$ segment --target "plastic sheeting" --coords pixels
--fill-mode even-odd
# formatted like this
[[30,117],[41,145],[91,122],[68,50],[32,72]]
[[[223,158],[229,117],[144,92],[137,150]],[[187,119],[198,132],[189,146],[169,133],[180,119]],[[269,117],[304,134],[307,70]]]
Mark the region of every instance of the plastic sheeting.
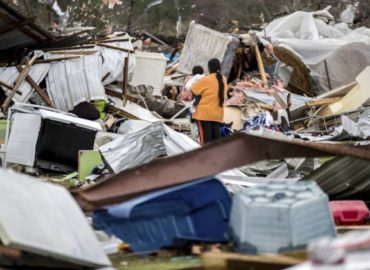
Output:
[[[72,110],[73,107],[84,101],[99,100],[105,100],[105,90],[101,81],[102,75],[102,58],[97,54],[89,54],[76,59],[59,61],[52,64],[46,81],[47,83],[47,91],[57,110],[67,111]],[[49,59],[61,57],[64,55],[50,54],[46,53],[44,58]]]
[[99,150],[107,164],[112,169],[114,173],[118,173],[124,170],[138,166],[149,162],[159,156],[167,154],[163,139],[164,131],[163,125],[157,121],[146,128],[123,136],[107,144],[100,147]]
[[[111,74],[104,80],[103,84],[106,85],[118,80],[122,82],[124,63],[124,58],[129,55],[129,64],[128,69],[129,73],[132,73],[135,67],[136,63],[136,58],[134,54],[129,54],[129,53],[105,47],[99,47],[101,54],[103,58],[102,71],[102,79],[107,73]],[[133,50],[133,46],[130,39],[130,41],[113,41],[105,44],[129,50]],[[125,37],[120,37],[120,39],[129,38],[129,36],[123,36]]]
[[[51,64],[36,64],[31,67],[28,74],[38,85],[45,78],[49,71]],[[26,103],[30,98],[33,92],[32,86],[25,79],[21,84],[18,90],[21,94],[14,94],[13,101],[22,103]],[[0,81],[8,84],[9,85],[13,85],[19,76],[19,72],[16,67],[10,67],[6,68],[0,68]],[[8,92],[11,90],[7,91]]]
[[[352,82],[355,78],[366,66],[370,65],[370,29],[364,28],[352,30],[342,24],[334,26],[325,24],[322,20],[314,18],[313,14],[304,12],[297,12],[273,21],[269,24],[261,35],[265,35],[272,38],[272,44],[286,47],[296,53],[306,65],[310,68],[312,76],[318,84],[316,95],[329,90],[329,81],[333,89]],[[325,65],[327,66],[328,71],[327,73]]]

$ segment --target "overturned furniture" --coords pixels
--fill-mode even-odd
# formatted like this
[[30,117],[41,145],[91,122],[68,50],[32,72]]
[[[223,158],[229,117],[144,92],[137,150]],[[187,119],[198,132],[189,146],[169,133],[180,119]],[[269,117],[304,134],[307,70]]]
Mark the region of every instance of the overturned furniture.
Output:
[[9,137],[6,144],[6,162],[44,169],[63,172],[69,172],[75,170],[78,165],[78,152],[81,150],[93,150],[95,138],[97,132],[101,131],[101,127],[98,123],[78,118],[72,115],[56,111],[48,110],[46,108],[36,109],[34,107],[25,105],[21,106],[19,105],[11,108],[11,112],[9,116],[12,121]]

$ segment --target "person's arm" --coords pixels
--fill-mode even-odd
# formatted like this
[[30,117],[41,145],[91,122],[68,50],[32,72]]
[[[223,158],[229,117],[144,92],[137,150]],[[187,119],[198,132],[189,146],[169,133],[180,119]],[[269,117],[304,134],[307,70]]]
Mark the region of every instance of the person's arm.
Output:
[[192,93],[196,96],[201,96],[204,91],[206,87],[206,84],[204,78],[196,82],[191,86],[191,89]]

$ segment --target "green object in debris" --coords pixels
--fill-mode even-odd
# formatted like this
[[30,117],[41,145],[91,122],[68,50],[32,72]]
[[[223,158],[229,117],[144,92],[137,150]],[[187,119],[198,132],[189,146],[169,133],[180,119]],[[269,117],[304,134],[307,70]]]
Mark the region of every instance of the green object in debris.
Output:
[[64,181],[69,181],[73,179],[78,177],[78,173],[77,172],[73,172],[69,174],[64,176],[61,180]]
[[104,164],[101,155],[99,151],[91,150],[80,150],[79,153],[78,173],[79,175],[78,177],[80,182],[84,182],[86,177],[90,175],[92,170],[97,166],[100,165]]
[[107,115],[106,114],[105,110],[107,102],[104,100],[96,100],[95,102],[94,100],[94,105],[99,112],[100,114],[100,119],[105,119]]
[[7,128],[8,124],[8,120],[0,120],[0,144],[4,144],[5,142]]

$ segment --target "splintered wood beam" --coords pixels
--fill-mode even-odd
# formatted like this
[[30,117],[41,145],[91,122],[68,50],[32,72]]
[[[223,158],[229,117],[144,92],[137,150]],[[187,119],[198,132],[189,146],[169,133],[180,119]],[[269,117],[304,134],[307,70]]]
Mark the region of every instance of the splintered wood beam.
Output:
[[110,43],[115,42],[128,42],[131,40],[128,38],[120,38],[122,39],[118,39],[114,40],[115,39],[109,40],[104,40],[95,42],[95,43],[100,44]]
[[306,102],[306,105],[310,107],[317,106],[322,106],[334,103],[339,101],[343,98],[341,97],[335,97],[331,98],[325,98],[313,100]]
[[48,59],[39,60],[35,61],[35,64],[39,64],[48,63],[56,62],[65,60],[78,59],[81,57],[79,56],[68,56],[64,57],[60,57],[56,58]]
[[108,48],[112,49],[117,50],[128,53],[133,53],[136,51],[127,49],[124,48],[121,48],[117,46],[110,45],[102,43],[97,43],[98,46],[99,44],[99,46]]
[[127,96],[128,84],[128,69],[129,59],[129,55],[126,55],[128,56],[124,58],[124,62],[123,77],[122,95],[122,98],[124,102],[126,97]]
[[10,104],[12,99],[17,92],[20,86],[27,76],[29,72],[31,67],[36,60],[37,58],[37,56],[33,56],[29,61],[26,66],[19,75],[12,90],[9,95],[8,95],[1,108],[2,108],[3,113],[7,113],[6,112]]
[[50,51],[49,54],[58,55],[89,55],[97,53],[96,49],[91,51]]
[[[27,75],[26,78],[27,81],[38,94],[42,99],[49,107],[54,108],[54,106],[52,102],[49,98],[39,86],[33,79],[30,75]],[[23,72],[23,68],[21,66],[17,66],[17,68],[20,73]]]
[[88,49],[92,49],[96,47],[93,45],[83,45],[81,46],[75,46],[65,47],[49,48],[40,49],[40,50],[45,52],[54,51],[60,51],[73,50]]

